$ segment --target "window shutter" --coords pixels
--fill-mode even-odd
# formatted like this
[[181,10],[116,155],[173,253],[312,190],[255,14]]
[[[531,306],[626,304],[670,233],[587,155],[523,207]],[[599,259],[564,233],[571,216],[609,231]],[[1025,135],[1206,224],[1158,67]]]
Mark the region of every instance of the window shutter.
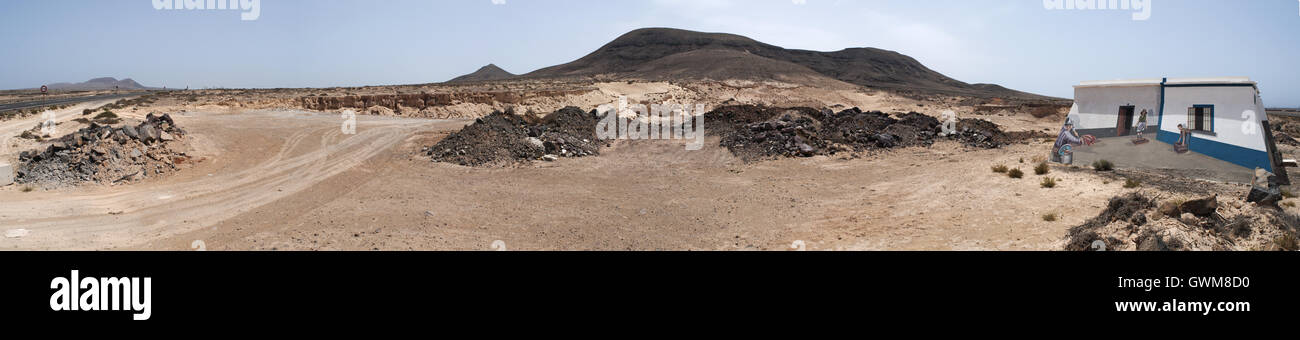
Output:
[[1202,123],[1202,128],[1206,131],[1213,131],[1213,118],[1214,110],[1211,106],[1207,108],[1202,108],[1203,111],[1202,116],[1204,121]]

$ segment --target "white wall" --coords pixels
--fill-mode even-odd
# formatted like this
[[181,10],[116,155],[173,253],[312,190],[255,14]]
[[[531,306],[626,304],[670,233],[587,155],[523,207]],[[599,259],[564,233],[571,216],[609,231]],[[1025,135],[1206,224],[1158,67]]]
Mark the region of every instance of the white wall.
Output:
[[1158,112],[1160,88],[1157,84],[1151,86],[1095,87],[1078,87],[1075,91],[1075,101],[1079,112],[1075,125],[1076,129],[1087,129],[1116,128],[1120,106],[1135,106],[1134,124],[1136,124],[1142,110],[1148,110],[1148,126],[1155,126]]
[[[1188,124],[1187,109],[1196,105],[1215,105],[1214,124],[1215,136],[1193,133],[1196,138],[1220,142],[1260,151],[1267,151],[1263,134],[1262,121],[1267,119],[1254,87],[1236,86],[1238,87],[1169,87],[1165,89],[1165,110],[1160,130],[1178,133],[1178,124]],[[1253,117],[1244,117],[1243,113],[1248,110],[1255,112]],[[1254,134],[1248,134],[1250,128],[1243,125],[1253,124]]]

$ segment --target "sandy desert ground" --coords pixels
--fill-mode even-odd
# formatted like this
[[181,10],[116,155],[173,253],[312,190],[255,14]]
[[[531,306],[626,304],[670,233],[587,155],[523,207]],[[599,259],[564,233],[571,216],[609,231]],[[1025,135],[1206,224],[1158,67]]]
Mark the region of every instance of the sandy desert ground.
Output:
[[[507,167],[475,168],[432,162],[419,151],[474,121],[360,114],[355,135],[341,133],[339,112],[273,107],[293,100],[249,100],[234,106],[224,93],[200,95],[201,100],[171,100],[117,111],[126,119],[140,119],[146,112],[166,112],[189,131],[189,154],[200,162],[172,175],[124,185],[97,184],[26,192],[22,184],[0,188],[0,230],[25,230],[21,237],[0,238],[0,249],[73,250],[391,250],[493,250],[503,243],[508,250],[785,250],[801,246],[810,250],[1060,250],[1067,230],[1099,214],[1109,198],[1129,192],[1170,192],[1156,187],[1124,189],[1122,175],[1056,166],[1050,176],[1060,181],[1058,188],[1041,188],[1039,175],[1015,180],[988,170],[999,163],[1027,171],[1050,150],[1050,140],[993,149],[973,149],[951,142],[841,157],[822,156],[744,163],[711,137],[703,150],[687,152],[680,141],[616,141],[599,156]],[[955,108],[970,116],[974,109],[956,104],[956,99],[927,102],[879,93],[835,94],[821,102],[851,103],[937,115],[940,109]],[[671,84],[655,83],[598,84],[592,103],[626,94],[638,100],[661,100],[654,95],[676,90]],[[1053,130],[1058,122],[1009,111],[978,116],[1013,130]],[[40,147],[38,142],[9,138],[0,153],[9,162],[18,151]],[[0,135],[12,136],[35,125],[37,117],[0,123]],[[82,110],[108,103],[87,103],[59,111],[59,119],[68,127]],[[1244,196],[1244,187],[1215,183],[1222,192]],[[708,97],[709,91],[695,91],[697,97]]]

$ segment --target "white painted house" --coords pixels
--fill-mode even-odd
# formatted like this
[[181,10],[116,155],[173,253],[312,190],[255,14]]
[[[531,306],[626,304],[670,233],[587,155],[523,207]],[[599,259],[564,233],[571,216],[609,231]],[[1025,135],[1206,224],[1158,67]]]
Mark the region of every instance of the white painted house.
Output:
[[1245,77],[1224,77],[1220,78],[1161,78],[1101,81],[1088,81],[1075,86],[1075,103],[1068,118],[1078,134],[1104,138],[1136,135],[1141,111],[1146,110],[1148,114],[1144,137],[1154,137],[1165,144],[1174,145],[1180,141],[1180,124],[1188,129],[1191,137],[1187,145],[1188,150],[1249,169],[1262,168],[1275,173],[1281,168],[1281,157],[1277,154],[1263,104],[1256,83]]

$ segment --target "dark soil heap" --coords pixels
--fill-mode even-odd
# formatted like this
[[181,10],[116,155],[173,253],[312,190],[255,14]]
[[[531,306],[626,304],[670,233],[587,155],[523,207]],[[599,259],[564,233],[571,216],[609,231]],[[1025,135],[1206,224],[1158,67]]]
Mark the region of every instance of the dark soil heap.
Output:
[[598,155],[601,142],[596,137],[595,131],[597,120],[594,111],[587,113],[576,107],[566,107],[543,117],[532,115],[517,115],[511,110],[494,112],[444,139],[424,151],[435,161],[470,166],[489,166],[508,165],[553,157],[580,157]]
[[188,161],[189,157],[179,150],[183,149],[185,131],[176,125],[169,115],[156,116],[150,113],[144,122],[136,126],[126,125],[115,127],[93,123],[89,126],[57,139],[43,151],[25,151],[20,154],[20,163],[17,170],[17,182],[52,187],[75,185],[89,182],[100,183],[116,183],[137,181],[152,175],[159,175],[177,170],[179,165]]
[[[929,146],[943,137],[971,147],[996,148],[1038,137],[1050,137],[1040,133],[1004,133],[995,123],[974,119],[961,120],[956,125],[956,133],[941,137],[942,123],[936,118],[913,112],[894,117],[878,111],[865,112],[855,108],[836,113],[804,107],[782,108],[749,105],[723,106],[705,114],[705,134],[721,136],[721,144],[746,162],[781,157],[800,157],[912,146]],[[423,151],[435,161],[470,166],[507,165],[541,159],[552,160],[559,157],[581,157],[599,154],[599,147],[606,143],[597,139],[595,131],[598,119],[595,111],[586,113],[575,107],[567,107],[542,118],[532,114],[522,115],[498,111],[475,122]]]
[[707,114],[706,122],[722,122],[706,126],[708,133],[722,136],[721,144],[746,161],[753,161],[778,157],[806,157],[839,153],[913,146],[929,146],[941,138],[956,140],[970,147],[997,148],[1034,138],[1047,136],[1040,133],[1005,133],[994,123],[976,119],[965,119],[957,122],[955,134],[941,137],[942,125],[937,118],[914,112],[894,117],[878,111],[867,112],[854,108],[836,113],[808,108],[793,108],[785,109],[747,105],[722,107]]
[[1294,146],[1300,146],[1300,141],[1295,140],[1295,137],[1300,137],[1300,118],[1274,115],[1268,116],[1276,141],[1279,144]]

